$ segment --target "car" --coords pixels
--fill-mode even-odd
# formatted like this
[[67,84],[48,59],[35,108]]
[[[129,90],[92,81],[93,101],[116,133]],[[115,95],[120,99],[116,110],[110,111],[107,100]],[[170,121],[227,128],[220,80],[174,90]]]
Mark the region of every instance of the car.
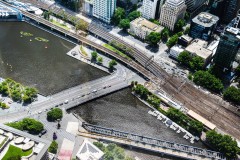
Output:
[[111,87],[111,85],[107,86],[110,87]]
[[67,104],[68,102],[68,100],[65,100],[64,103]]
[[86,94],[89,95],[90,95],[90,91],[89,93]]
[[98,91],[96,89],[91,92],[94,93]]
[[43,111],[39,111],[38,114],[41,114],[42,112]]
[[84,94],[80,97],[84,97],[86,95]]
[[106,89],[106,86],[104,86],[103,89]]
[[58,105],[58,104],[54,106],[56,107],[60,106]]
[[48,132],[47,131],[46,129],[43,129],[39,134],[38,136],[40,137]]
[[63,103],[60,103],[59,106],[63,105]]

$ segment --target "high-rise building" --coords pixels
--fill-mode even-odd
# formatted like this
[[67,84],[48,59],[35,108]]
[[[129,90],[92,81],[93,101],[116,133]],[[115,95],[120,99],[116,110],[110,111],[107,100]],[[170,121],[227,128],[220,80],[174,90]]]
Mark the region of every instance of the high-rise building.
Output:
[[142,10],[141,14],[143,15],[141,16],[147,19],[155,19],[156,12],[157,8],[157,4],[159,0],[143,0]]
[[189,35],[194,38],[199,38],[204,40],[208,40],[210,39],[213,32],[216,27],[219,20],[219,18],[218,17],[206,12],[203,12],[201,13],[192,19]]
[[93,0],[84,0],[83,7],[83,11],[87,14],[92,16],[93,14]]
[[111,22],[111,18],[113,15],[116,8],[116,0],[94,0],[93,3],[93,16],[94,16],[99,19],[107,23],[110,23]]
[[179,19],[184,18],[184,15],[186,11],[186,6],[184,0],[167,0],[164,5],[163,5],[161,9],[160,18],[159,20],[160,24],[170,29],[170,30],[174,30],[174,29],[175,24]]
[[238,11],[240,8],[240,0],[225,0],[225,2],[223,3],[225,7],[224,8],[223,15],[222,15],[223,17],[222,18],[223,22],[227,24],[233,20],[237,15]]
[[240,45],[240,28],[228,27],[225,31],[223,35],[221,36],[219,44],[217,48],[217,50],[214,57],[214,62],[216,66],[216,67],[224,69],[231,69],[232,65],[233,62],[238,52]]
[[194,14],[194,12],[198,12],[197,15],[199,12],[199,11],[204,4],[205,3],[209,0],[185,0],[185,4],[187,5],[187,10],[192,14]]

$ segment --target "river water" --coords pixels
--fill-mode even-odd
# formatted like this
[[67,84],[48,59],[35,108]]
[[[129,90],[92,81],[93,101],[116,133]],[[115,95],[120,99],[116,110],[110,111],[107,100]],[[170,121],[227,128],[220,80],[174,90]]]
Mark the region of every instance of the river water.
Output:
[[[9,77],[22,84],[35,87],[39,90],[41,94],[46,95],[50,95],[58,92],[65,89],[102,77],[108,74],[89,65],[72,58],[66,55],[67,52],[75,46],[74,44],[62,39],[47,32],[37,28],[24,22],[0,22],[0,76],[4,78],[8,78]],[[32,37],[20,37],[20,31],[28,32],[34,35]],[[46,43],[37,41],[33,37],[40,37],[50,40]]]
[[131,89],[128,88],[114,93],[106,96],[102,98],[83,104],[77,107],[70,110],[70,112],[74,112],[76,113],[87,122],[93,124],[116,129],[129,132],[161,139],[164,140],[188,145],[192,145],[197,147],[204,147],[201,142],[195,143],[196,144],[191,144],[189,140],[184,139],[182,134],[178,134],[174,131],[166,126],[160,121],[155,117],[147,113],[150,109],[144,104],[131,94]]

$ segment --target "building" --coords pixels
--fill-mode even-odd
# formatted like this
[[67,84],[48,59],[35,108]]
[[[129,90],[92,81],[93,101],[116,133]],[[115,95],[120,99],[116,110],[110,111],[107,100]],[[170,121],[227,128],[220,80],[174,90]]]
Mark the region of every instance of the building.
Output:
[[214,57],[214,62],[216,66],[222,69],[231,69],[233,61],[234,61],[239,49],[240,45],[240,30],[239,28],[229,27],[227,27],[223,35],[221,36],[219,44],[217,48],[217,50]]
[[205,12],[200,13],[200,14],[193,18],[191,23],[189,35],[195,39],[198,38],[205,40],[209,40],[211,38],[212,34],[216,27],[219,20],[219,18],[218,17],[206,12]]
[[113,15],[116,8],[116,0],[93,0],[93,16],[107,23],[110,23],[111,22],[111,18]]
[[187,5],[187,10],[190,14],[191,15],[197,15],[198,13],[202,11],[204,4],[206,4],[208,0],[185,0],[185,4]]
[[176,45],[171,48],[169,53],[170,57],[177,59],[180,53],[184,51],[184,50],[181,46],[177,45]]
[[192,42],[193,38],[192,38],[187,35],[182,35],[182,36],[178,38],[178,44],[184,47],[186,47]]
[[156,12],[157,8],[157,4],[159,0],[143,0],[142,11],[141,10],[142,17],[146,18],[147,19],[155,19]]
[[222,18],[223,22],[227,24],[231,22],[237,15],[238,11],[240,8],[240,0],[225,0],[223,4],[225,6],[223,10]]
[[184,49],[191,54],[193,56],[198,56],[202,58],[203,58],[204,62],[204,66],[207,66],[208,62],[209,64],[212,58],[213,53],[212,51],[207,49],[207,47],[208,43],[206,41],[198,39],[195,39],[189,46]]
[[14,21],[18,20],[21,21],[22,19],[22,13],[18,10],[14,8],[7,6],[4,4],[0,2],[0,21]]
[[93,0],[84,0],[83,7],[83,12],[91,16],[93,15]]
[[164,5],[163,5],[161,9],[160,18],[159,20],[160,24],[170,29],[170,30],[174,30],[175,23],[180,19],[185,17],[184,16],[186,11],[186,6],[184,0],[167,0]]
[[149,21],[144,18],[140,17],[130,22],[130,33],[131,33],[142,39],[146,39],[144,38],[152,32],[158,32],[160,33],[164,28],[162,26],[156,25],[156,24]]
[[51,142],[47,140],[32,135],[13,128],[2,124],[0,124],[0,145],[1,143],[0,152],[0,158],[1,160],[4,156],[4,155],[8,153],[8,149],[10,145],[11,146],[19,148],[23,150],[28,150],[32,149],[32,154],[31,154],[27,157],[22,157],[22,159],[29,159],[44,160],[48,160],[48,146],[49,148]]
[[83,143],[82,143],[78,152],[77,153],[76,158],[79,160],[99,160],[103,157],[104,153],[94,145],[91,143],[86,139],[84,139]]

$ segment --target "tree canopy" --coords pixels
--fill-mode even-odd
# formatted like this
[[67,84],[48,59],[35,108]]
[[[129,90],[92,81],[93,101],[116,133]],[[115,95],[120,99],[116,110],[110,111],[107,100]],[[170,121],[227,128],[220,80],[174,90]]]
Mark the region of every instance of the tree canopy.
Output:
[[207,71],[198,71],[194,73],[193,82],[203,87],[211,90],[218,93],[222,91],[224,86],[223,85],[220,79],[216,78],[215,76],[211,74]]
[[126,30],[130,28],[130,23],[129,19],[121,19],[121,20],[118,26],[119,26],[119,28],[123,29],[124,31],[128,31]]
[[166,42],[169,36],[169,29],[165,27],[162,31],[161,34],[162,41],[165,41]]
[[128,19],[131,21],[141,16],[141,13],[139,11],[135,10],[135,11],[130,12],[128,16]]
[[148,35],[147,35],[145,39],[147,43],[149,43],[151,45],[157,45],[158,43],[161,39],[161,34],[157,32],[152,32]]
[[94,52],[91,52],[91,58],[93,61],[97,61],[96,60],[98,56],[98,53],[96,51],[92,51]]
[[192,70],[197,71],[203,69],[204,63],[204,59],[202,57],[198,56],[196,56],[192,57],[192,58],[189,62],[189,66]]
[[206,139],[207,143],[208,143],[214,148],[218,151],[222,153],[229,159],[233,159],[237,158],[237,154],[240,153],[240,150],[237,145],[237,142],[234,140],[228,135],[226,135],[218,134],[216,131],[212,130],[213,131],[208,131],[206,134]]
[[24,118],[23,120],[16,122],[7,123],[6,125],[7,125],[16,129],[24,131],[22,130],[25,130],[32,134],[39,134],[44,128],[43,124],[40,122],[34,119],[30,118]]
[[116,10],[115,10],[111,20],[114,25],[118,25],[120,23],[121,19],[125,18],[125,10],[123,8],[117,7]]
[[75,26],[77,31],[78,30],[86,31],[88,27],[88,23],[81,19],[78,21],[77,21]]
[[58,145],[58,144],[55,140],[53,141],[52,141],[48,149],[49,152],[55,154],[57,153]]
[[116,60],[111,60],[109,63],[109,69],[112,70],[113,70],[114,66],[118,64],[117,63]]
[[179,36],[176,34],[171,37],[169,39],[166,44],[169,48],[170,48],[176,44],[177,44]]
[[240,104],[240,89],[237,88],[233,86],[229,87],[223,92],[223,98],[236,104]]
[[55,121],[59,119],[62,119],[63,115],[63,113],[61,109],[59,108],[55,108],[47,112],[47,119],[50,121]]
[[189,66],[189,62],[191,61],[192,57],[188,51],[185,51],[181,52],[177,58],[180,63],[186,66]]
[[175,33],[178,32],[182,31],[183,29],[184,24],[185,26],[185,21],[183,19],[179,19],[175,25],[174,31]]

